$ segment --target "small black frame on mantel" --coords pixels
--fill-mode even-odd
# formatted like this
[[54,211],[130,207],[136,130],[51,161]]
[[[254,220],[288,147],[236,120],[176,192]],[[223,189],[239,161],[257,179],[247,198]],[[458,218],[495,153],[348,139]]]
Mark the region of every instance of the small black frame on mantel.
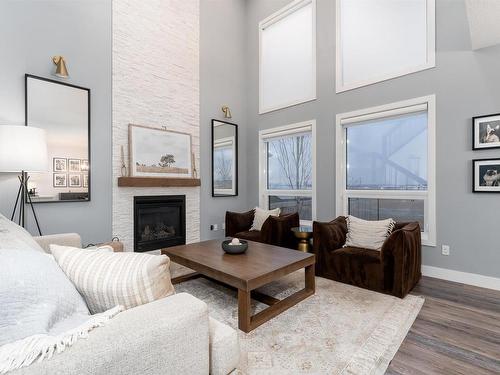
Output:
[[500,113],[487,115],[472,117],[472,140],[473,144],[472,146],[473,150],[493,149],[500,148]]
[[472,178],[473,184],[473,192],[478,193],[500,193],[500,158],[492,158],[488,159],[479,159],[473,160],[473,174]]

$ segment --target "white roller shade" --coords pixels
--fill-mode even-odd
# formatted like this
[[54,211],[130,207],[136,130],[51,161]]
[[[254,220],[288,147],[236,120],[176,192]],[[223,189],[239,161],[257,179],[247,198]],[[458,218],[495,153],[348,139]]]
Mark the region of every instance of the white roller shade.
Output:
[[260,62],[259,66],[260,82],[260,113],[263,113],[314,99],[316,95],[316,67],[315,0],[303,0],[294,2],[261,22],[259,26],[260,40]]

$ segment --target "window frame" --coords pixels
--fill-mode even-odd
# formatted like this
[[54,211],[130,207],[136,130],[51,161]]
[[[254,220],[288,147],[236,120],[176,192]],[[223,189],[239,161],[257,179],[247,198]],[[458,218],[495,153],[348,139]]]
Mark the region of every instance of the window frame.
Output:
[[336,79],[336,93],[339,93],[370,85],[418,72],[436,67],[436,9],[435,0],[426,0],[426,17],[427,31],[426,35],[427,55],[427,60],[425,64],[419,65],[396,71],[390,74],[381,75],[371,79],[348,84],[345,84],[342,78],[343,74],[343,60],[342,56],[341,27],[341,0],[336,0],[336,67],[335,71]]
[[[316,79],[317,63],[316,30],[316,0],[295,0],[290,3],[259,22],[258,29],[259,27],[259,114],[263,114],[285,108],[312,101],[317,99],[317,86]],[[263,94],[262,59],[262,34],[265,29],[270,26],[311,3],[313,16],[312,25],[313,72],[311,77],[314,94],[310,97],[305,97],[301,99],[288,101],[280,105],[269,107],[265,107],[263,100]]]
[[[300,225],[311,225],[316,218],[316,120],[306,121],[259,131],[259,207],[265,209],[269,209],[269,196],[289,196],[310,197],[312,200],[312,215],[311,220],[300,220]],[[267,183],[268,153],[267,151],[266,140],[282,136],[287,136],[307,132],[311,132],[312,181],[312,186],[311,190],[289,190],[267,189]]]
[[[412,99],[345,113],[337,114],[336,119],[336,208],[337,216],[348,215],[349,198],[398,199],[424,200],[424,208],[425,226],[422,233],[422,244],[429,246],[436,246],[436,159],[436,95],[431,95]],[[346,158],[347,154],[346,130],[351,124],[363,121],[387,118],[400,114],[421,112],[424,105],[427,112],[427,159],[427,191],[409,190],[347,190]]]

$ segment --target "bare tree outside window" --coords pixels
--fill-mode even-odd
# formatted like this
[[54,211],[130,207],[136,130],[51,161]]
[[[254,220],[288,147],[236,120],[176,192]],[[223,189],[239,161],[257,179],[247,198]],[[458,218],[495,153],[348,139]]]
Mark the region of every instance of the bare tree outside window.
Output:
[[226,148],[221,147],[214,150],[214,171],[215,177],[214,181],[216,189],[232,189],[232,172],[233,162],[231,154],[232,154],[232,148]]
[[[268,189],[291,190],[312,190],[312,153],[311,134],[302,134],[277,139],[273,139],[267,142],[268,152]],[[284,213],[293,212],[298,212],[302,219],[310,219],[312,215],[312,200],[310,197],[296,196],[270,196],[270,208],[280,207]]]
[[311,189],[312,171],[311,142],[311,134],[297,136],[280,138],[268,142],[268,151],[269,167],[270,171],[268,175],[268,188],[273,189],[298,190],[304,190]]

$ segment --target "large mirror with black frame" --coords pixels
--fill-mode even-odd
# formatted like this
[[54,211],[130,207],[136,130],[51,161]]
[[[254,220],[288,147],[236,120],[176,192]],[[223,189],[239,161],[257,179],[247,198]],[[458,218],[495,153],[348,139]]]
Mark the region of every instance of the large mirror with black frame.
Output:
[[213,119],[212,122],[212,196],[217,197],[238,196],[238,125],[231,123]]
[[32,202],[53,202],[90,201],[90,89],[31,75],[25,75],[25,101],[26,125],[41,128],[46,131],[49,167],[47,172],[29,174],[28,193]]

